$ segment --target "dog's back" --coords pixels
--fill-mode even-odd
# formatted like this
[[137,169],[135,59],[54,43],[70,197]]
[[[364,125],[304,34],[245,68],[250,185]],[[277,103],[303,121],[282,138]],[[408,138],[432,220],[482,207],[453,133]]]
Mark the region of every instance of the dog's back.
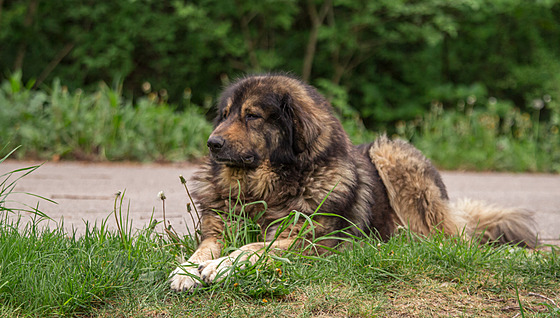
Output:
[[381,136],[372,144],[360,147],[362,152],[366,151],[375,166],[385,186],[390,203],[396,215],[396,221],[400,225],[408,227],[414,232],[424,235],[428,235],[436,228],[447,234],[479,237],[482,243],[491,242],[520,244],[525,246],[532,247],[536,245],[536,236],[534,232],[534,222],[531,211],[520,209],[503,208],[481,202],[466,199],[450,203],[445,186],[439,173],[429,160],[418,150],[404,140],[390,140],[385,136]]

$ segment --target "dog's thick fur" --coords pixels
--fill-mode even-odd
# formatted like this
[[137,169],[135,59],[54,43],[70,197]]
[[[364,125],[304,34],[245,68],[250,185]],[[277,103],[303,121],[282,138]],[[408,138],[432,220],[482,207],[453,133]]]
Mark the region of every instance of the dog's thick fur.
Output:
[[[518,243],[534,247],[536,237],[533,233],[533,221],[530,211],[515,209],[504,209],[474,201],[449,202],[447,192],[440,175],[428,159],[409,143],[401,140],[391,140],[383,136],[370,144],[353,146],[340,123],[333,114],[329,102],[312,87],[294,78],[283,75],[263,75],[243,78],[226,88],[219,101],[215,128],[208,141],[210,156],[196,177],[197,183],[194,196],[202,212],[202,243],[188,261],[170,275],[171,288],[178,291],[191,289],[199,283],[185,271],[208,283],[213,282],[219,272],[228,268],[235,257],[241,256],[254,261],[266,243],[255,243],[247,245],[226,257],[218,258],[222,247],[220,241],[224,224],[214,211],[230,211],[229,202],[239,194],[245,202],[265,201],[269,207],[259,221],[269,240],[277,234],[272,247],[287,249],[293,242],[287,231],[278,235],[271,223],[295,210],[310,215],[326,199],[320,210],[343,217],[318,217],[314,219],[320,226],[315,231],[317,237],[354,225],[348,231],[357,236],[364,232],[388,239],[398,226],[404,226],[421,235],[429,235],[435,228],[451,235],[480,236],[482,242]],[[251,215],[263,210],[263,206],[253,205],[245,210]],[[338,242],[334,240],[326,244],[333,246]]]

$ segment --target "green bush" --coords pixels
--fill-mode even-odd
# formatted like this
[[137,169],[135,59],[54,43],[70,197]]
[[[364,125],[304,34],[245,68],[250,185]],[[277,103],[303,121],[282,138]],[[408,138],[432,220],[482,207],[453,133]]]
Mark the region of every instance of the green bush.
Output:
[[[293,0],[224,2],[207,0],[191,1],[157,0],[119,1],[102,1],[93,5],[72,0],[43,1],[37,0],[3,1],[0,13],[0,70],[7,73],[22,70],[24,82],[37,78],[39,86],[57,78],[72,91],[80,88],[87,92],[99,90],[97,82],[124,82],[122,92],[129,98],[143,97],[142,83],[150,82],[155,91],[166,90],[167,98],[181,109],[189,104],[184,92],[192,92],[193,103],[204,106],[211,105],[222,86],[241,74],[268,71],[288,71],[317,86],[325,79],[347,91],[349,104],[358,112],[368,128],[378,130],[391,129],[396,121],[413,119],[429,110],[431,101],[437,98],[447,108],[454,108],[453,94],[473,87],[499,99],[510,101],[522,111],[529,111],[532,99],[548,94],[555,100],[560,100],[560,1],[492,0],[415,0],[297,1]],[[445,100],[440,97],[443,90],[450,94]]]

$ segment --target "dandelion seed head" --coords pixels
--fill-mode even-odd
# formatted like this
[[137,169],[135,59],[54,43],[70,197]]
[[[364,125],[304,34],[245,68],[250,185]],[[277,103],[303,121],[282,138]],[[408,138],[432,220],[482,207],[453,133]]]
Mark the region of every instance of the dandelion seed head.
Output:
[[151,90],[151,84],[147,81],[142,84],[142,89],[144,93],[149,93]]
[[532,107],[537,110],[539,110],[543,108],[544,106],[544,101],[541,99],[534,99],[532,102]]

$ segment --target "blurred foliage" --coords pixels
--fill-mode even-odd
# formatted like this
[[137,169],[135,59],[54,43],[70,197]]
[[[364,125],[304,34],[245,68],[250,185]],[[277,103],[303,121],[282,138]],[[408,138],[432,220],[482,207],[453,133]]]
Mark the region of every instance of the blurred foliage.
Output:
[[[535,100],[533,109],[528,112],[521,111],[510,102],[492,98],[476,101],[472,95],[467,103],[459,103],[455,109],[443,110],[442,103],[434,102],[430,111],[415,120],[407,122],[401,121],[396,124],[397,135],[408,139],[439,167],[443,169],[459,169],[485,171],[550,172],[560,173],[560,103],[550,100]],[[540,120],[545,104],[552,110],[549,120]]]
[[[229,77],[264,71],[287,71],[323,88],[338,86],[348,95],[348,102],[364,121],[366,127],[380,129],[391,127],[398,120],[410,120],[428,110],[433,100],[439,101],[446,109],[471,95],[481,98],[492,97],[509,101],[521,109],[528,109],[533,99],[547,95],[556,101],[560,98],[560,1],[556,0],[382,0],[378,1],[358,0],[300,0],[231,1],[139,0],[114,1],[70,0],[0,0],[0,69],[7,76],[21,68],[24,82],[35,79],[39,85],[57,78],[71,89],[97,90],[98,82],[124,83],[123,93],[130,98],[143,96],[142,84],[146,82],[165,99],[181,108],[189,103],[185,96],[208,110],[222,86],[230,81]],[[543,118],[550,114],[544,110]]]
[[[374,139],[373,129],[411,138],[443,167],[464,167],[461,160],[477,168],[552,171],[560,169],[547,161],[558,162],[560,95],[560,0],[324,0],[215,1],[153,0],[95,1],[91,0],[0,0],[0,70],[4,79],[0,93],[0,136],[3,143],[23,144],[27,149],[17,153],[22,156],[78,158],[150,160],[179,160],[199,156],[210,128],[207,122],[219,91],[235,77],[257,72],[288,72],[318,87],[331,101],[345,128],[357,144]],[[479,151],[484,158],[467,158],[466,151]]]
[[23,85],[19,72],[0,84],[0,145],[11,144],[0,151],[1,155],[13,146],[24,145],[15,157],[24,158],[49,159],[113,160],[160,161],[182,161],[202,156],[206,146],[206,140],[211,130],[211,126],[197,107],[191,107],[179,112],[164,102],[159,101],[155,95],[138,98],[134,105],[121,95],[121,85],[113,88],[101,83],[94,93],[85,93],[79,89],[71,92],[57,81],[47,90],[32,90],[33,82]]

